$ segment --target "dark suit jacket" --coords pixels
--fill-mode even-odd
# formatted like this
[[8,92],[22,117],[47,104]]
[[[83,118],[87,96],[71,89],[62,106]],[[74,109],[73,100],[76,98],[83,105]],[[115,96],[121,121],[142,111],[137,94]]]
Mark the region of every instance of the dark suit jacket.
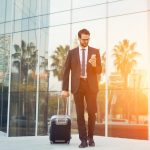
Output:
[[[62,86],[62,90],[68,91],[69,85],[69,76],[71,70],[71,91],[73,94],[76,93],[79,87],[80,79],[81,68],[79,54],[79,47],[78,47],[69,51],[68,54],[65,64],[64,68],[63,81]],[[94,93],[98,91],[98,86],[97,75],[100,74],[102,69],[101,64],[100,55],[99,50],[91,47],[88,47],[87,67],[87,78],[89,87],[92,93],[93,91]],[[92,65],[88,62],[91,57],[92,54],[95,54],[96,56],[96,67],[92,67]]]

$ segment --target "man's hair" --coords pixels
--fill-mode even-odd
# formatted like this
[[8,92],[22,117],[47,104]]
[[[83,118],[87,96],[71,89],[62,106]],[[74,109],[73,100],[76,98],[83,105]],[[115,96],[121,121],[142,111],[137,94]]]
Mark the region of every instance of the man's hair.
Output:
[[78,37],[81,38],[81,34],[91,35],[90,34],[90,32],[86,29],[81,29],[78,33]]

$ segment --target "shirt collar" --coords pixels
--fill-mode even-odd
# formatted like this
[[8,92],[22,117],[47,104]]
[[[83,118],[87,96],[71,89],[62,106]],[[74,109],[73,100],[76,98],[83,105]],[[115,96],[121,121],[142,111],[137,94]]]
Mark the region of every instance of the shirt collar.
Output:
[[88,50],[88,46],[84,48],[83,49],[80,45],[79,48],[79,50],[86,49],[84,50]]

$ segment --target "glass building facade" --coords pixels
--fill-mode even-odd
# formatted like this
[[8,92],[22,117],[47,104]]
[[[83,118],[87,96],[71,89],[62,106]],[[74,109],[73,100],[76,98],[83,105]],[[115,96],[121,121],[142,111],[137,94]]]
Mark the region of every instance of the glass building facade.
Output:
[[[78,41],[77,32],[83,28],[87,28],[91,34],[90,45],[100,49],[101,59],[103,68],[101,76],[99,78],[99,92],[97,98],[97,104],[98,108],[95,132],[96,135],[113,137],[117,137],[137,139],[145,139],[150,140],[150,73],[149,69],[150,61],[150,7],[150,0],[81,0],[0,0],[0,92],[0,131],[6,132],[8,136],[29,136],[46,135],[48,131],[49,119],[52,115],[57,113],[57,101],[61,90],[62,74],[63,66],[68,50],[78,45]],[[73,98],[72,95],[69,100],[69,113],[72,119],[72,133],[77,133],[76,116]],[[65,113],[66,100],[61,100],[59,113]]]

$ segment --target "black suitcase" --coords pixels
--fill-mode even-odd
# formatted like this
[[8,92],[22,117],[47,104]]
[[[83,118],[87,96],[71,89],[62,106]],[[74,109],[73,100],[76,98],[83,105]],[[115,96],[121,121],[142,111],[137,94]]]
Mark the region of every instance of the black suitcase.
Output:
[[[59,97],[58,99],[58,106],[57,115],[52,116],[50,120],[49,136],[49,139],[51,144],[56,143],[68,143],[68,144],[70,143],[71,135],[71,119],[69,115],[67,115],[67,104],[66,107],[66,114],[64,115],[59,115]],[[67,102],[68,104],[68,99]]]

